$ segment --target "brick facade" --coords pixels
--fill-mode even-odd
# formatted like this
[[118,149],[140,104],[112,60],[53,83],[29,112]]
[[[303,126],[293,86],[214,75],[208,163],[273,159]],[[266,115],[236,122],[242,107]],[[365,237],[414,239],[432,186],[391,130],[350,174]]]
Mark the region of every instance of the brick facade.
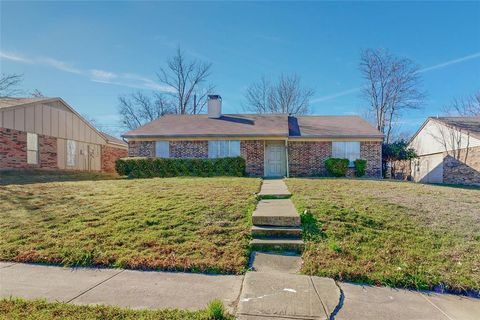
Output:
[[245,159],[246,163],[246,171],[247,175],[254,176],[264,176],[264,140],[245,140],[241,141],[240,148],[241,156]]
[[382,176],[382,143],[378,141],[372,141],[370,142],[361,142],[360,147],[360,158],[366,160],[367,160],[366,167],[365,175],[368,177],[381,178]]
[[38,164],[27,164],[27,132],[15,130],[14,129],[0,128],[0,168],[16,169],[29,168],[40,168],[57,169],[57,139],[53,137],[42,135],[38,135]]
[[332,146],[331,142],[311,141],[288,141],[288,153],[289,175],[292,176],[323,176],[327,174],[324,162],[327,158],[331,157],[332,151]]
[[[288,154],[289,176],[323,176],[327,175],[324,161],[332,156],[332,143],[329,141],[296,141],[290,140],[288,143]],[[264,140],[242,140],[240,146],[241,156],[246,159],[246,171],[247,175],[256,176],[264,176]],[[170,157],[175,158],[208,158],[208,141],[203,141],[170,141]],[[369,177],[381,178],[381,142],[361,142],[360,148],[361,158],[367,160],[366,176]],[[138,156],[155,157],[155,142],[149,141],[129,141],[129,156]],[[355,171],[349,170],[349,176],[353,176]]]
[[104,146],[101,146],[101,170],[105,172],[109,172],[111,173],[115,172],[115,161],[120,158],[123,158],[128,156],[128,151],[125,149],[121,148],[117,148],[110,146],[106,145],[102,145]]
[[170,141],[169,148],[170,157],[175,158],[208,158],[208,141]]
[[151,141],[129,141],[128,144],[128,156],[133,157],[154,157],[155,155],[155,142]]
[[449,155],[445,152],[444,154],[443,167],[443,177],[444,183],[474,185],[472,184],[480,185],[480,147],[473,147],[475,148],[462,149],[456,157]]

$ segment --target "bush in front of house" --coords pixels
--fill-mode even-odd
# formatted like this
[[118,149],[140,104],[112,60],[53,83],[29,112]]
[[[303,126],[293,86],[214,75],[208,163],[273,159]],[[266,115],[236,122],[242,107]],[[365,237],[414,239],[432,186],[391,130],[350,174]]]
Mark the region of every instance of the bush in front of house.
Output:
[[365,174],[367,160],[361,159],[356,159],[354,162],[355,171],[355,175],[358,177],[363,177]]
[[330,176],[338,177],[342,177],[346,176],[349,164],[349,160],[348,159],[336,158],[327,158],[329,159],[325,160],[325,164],[327,171]]
[[186,176],[199,176],[203,177],[220,176],[245,176],[245,160],[241,157],[233,157],[209,159],[189,159],[167,158],[151,158],[137,157],[135,158],[124,158],[116,160],[116,170],[119,175],[134,178],[169,177]]

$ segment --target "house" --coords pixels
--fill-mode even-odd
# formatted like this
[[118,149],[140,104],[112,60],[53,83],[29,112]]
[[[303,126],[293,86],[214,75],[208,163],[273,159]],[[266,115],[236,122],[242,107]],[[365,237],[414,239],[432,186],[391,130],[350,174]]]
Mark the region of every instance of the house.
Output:
[[316,176],[327,174],[324,162],[329,157],[349,158],[353,168],[353,161],[359,158],[367,160],[366,176],[381,178],[381,146],[383,135],[359,116],[292,116],[281,114],[221,114],[221,96],[209,96],[208,105],[208,114],[196,115],[167,115],[126,133],[122,136],[128,140],[129,156],[188,158],[211,158],[233,156],[243,156],[246,161],[246,174],[253,176],[277,177],[290,176]]
[[70,106],[60,98],[0,98],[0,169],[17,169],[28,168],[97,171],[114,172],[116,159],[127,156],[128,145],[123,141],[99,131],[81,116]]
[[428,183],[471,184],[480,184],[480,117],[437,117],[435,118],[428,118],[423,124],[410,141],[409,146],[415,150],[419,158],[411,161],[411,176],[414,181]]

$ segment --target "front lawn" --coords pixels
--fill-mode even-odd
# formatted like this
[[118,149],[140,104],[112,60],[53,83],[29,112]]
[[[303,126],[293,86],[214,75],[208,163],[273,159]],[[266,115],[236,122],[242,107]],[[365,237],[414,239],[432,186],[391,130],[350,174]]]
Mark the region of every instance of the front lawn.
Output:
[[242,273],[247,265],[250,218],[256,202],[254,193],[259,191],[260,179],[228,178],[163,178],[130,180],[126,179],[70,182],[56,182],[0,186],[0,260],[6,261],[47,263],[64,265],[105,266],[144,269],[231,273]]
[[[68,320],[102,320],[106,319],[111,320],[115,319],[128,320],[135,320],[139,319],[146,320],[213,320],[208,309],[200,311],[187,311],[171,309],[161,310],[134,310],[109,306],[97,305],[98,306],[80,305],[75,305],[63,303],[50,303],[43,300],[3,299],[0,302],[0,319],[11,320],[51,320],[55,319]],[[223,320],[232,319],[234,318],[226,314]]]
[[288,179],[287,184],[293,195],[293,200],[299,212],[308,211],[302,217],[306,247],[303,255],[304,263],[302,271],[307,274],[331,277],[343,280],[401,287],[429,289],[442,287],[452,291],[465,292],[469,290],[480,291],[480,189],[429,185],[401,182],[339,179]]

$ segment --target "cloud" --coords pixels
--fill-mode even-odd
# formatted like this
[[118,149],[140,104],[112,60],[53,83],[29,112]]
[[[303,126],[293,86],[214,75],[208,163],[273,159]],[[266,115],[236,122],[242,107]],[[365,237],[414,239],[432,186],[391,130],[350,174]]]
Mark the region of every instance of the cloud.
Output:
[[342,91],[334,94],[328,95],[321,97],[315,98],[311,100],[311,103],[316,103],[330,100],[343,96],[349,95],[353,93],[358,92],[363,88],[361,87],[356,87],[358,88],[354,88]]
[[[480,57],[480,52],[454,59],[425,68],[419,70],[420,73],[430,72],[431,71],[436,70],[456,64]],[[359,91],[364,87],[357,87],[332,94],[321,97],[315,98],[311,100],[311,103],[315,103],[322,102],[334,99],[340,97],[349,95]]]
[[20,54],[3,51],[0,51],[0,59],[21,63],[38,65],[50,67],[61,71],[87,77],[94,82],[140,89],[145,89],[166,92],[174,92],[171,87],[159,84],[153,80],[143,76],[132,73],[117,73],[105,70],[97,69],[83,69],[75,67],[73,64],[49,57],[26,57]]
[[17,62],[28,63],[32,63],[34,62],[18,54],[10,52],[0,51],[0,58],[3,59]]
[[459,58],[448,61],[432,66],[421,69],[420,72],[426,72],[443,68],[452,65],[456,64],[473,59],[480,57],[480,52],[478,52],[473,54]]

